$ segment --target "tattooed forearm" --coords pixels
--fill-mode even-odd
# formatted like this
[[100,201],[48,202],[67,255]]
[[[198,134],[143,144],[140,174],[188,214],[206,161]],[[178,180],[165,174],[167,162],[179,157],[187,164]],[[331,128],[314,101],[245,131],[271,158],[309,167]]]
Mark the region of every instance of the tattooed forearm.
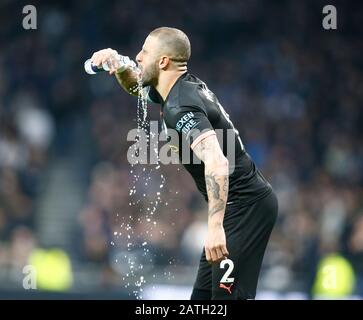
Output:
[[227,176],[223,176],[223,195],[227,201],[229,186],[229,177]]
[[228,193],[228,176],[219,176],[210,174],[206,174],[205,177],[206,181],[206,185],[208,196],[208,201],[209,205],[208,216],[211,217],[217,212],[224,211],[227,199]]
[[205,177],[207,189],[213,196],[214,199],[219,199],[220,195],[219,194],[220,190],[220,186],[219,185],[216,181],[216,179],[214,176],[210,175],[205,175]]
[[210,135],[197,144],[193,150],[196,155],[204,162],[205,168],[205,173],[206,189],[208,197],[208,218],[209,222],[219,224],[223,222],[225,208],[228,196],[229,170],[228,171],[229,166],[227,158],[224,156],[217,139],[216,135]]
[[218,201],[213,205],[209,208],[208,212],[208,216],[211,217],[216,213],[221,211],[224,210],[225,206],[225,201],[218,199]]

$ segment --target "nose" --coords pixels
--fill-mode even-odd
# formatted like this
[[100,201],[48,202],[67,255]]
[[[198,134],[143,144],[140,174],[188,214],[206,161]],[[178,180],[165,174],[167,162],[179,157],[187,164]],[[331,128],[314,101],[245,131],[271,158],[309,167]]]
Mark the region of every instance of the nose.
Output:
[[137,54],[136,59],[136,60],[139,64],[141,61],[141,51]]

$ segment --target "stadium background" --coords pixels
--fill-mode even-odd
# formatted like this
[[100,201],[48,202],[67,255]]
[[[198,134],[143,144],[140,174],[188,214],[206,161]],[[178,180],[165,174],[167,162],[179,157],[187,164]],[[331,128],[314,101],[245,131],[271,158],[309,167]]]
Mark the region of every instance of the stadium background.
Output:
[[[138,1],[130,0],[108,1],[32,1],[38,12],[37,30],[23,30],[22,25],[24,2],[0,0],[0,297],[87,297],[133,299],[139,294],[145,298],[188,298],[195,275],[206,228],[206,206],[187,173],[171,165],[152,172],[147,188],[142,177],[136,185],[138,205],[128,206],[135,172],[143,176],[142,165],[132,174],[125,155],[130,144],[126,139],[127,132],[136,126],[136,100],[124,93],[113,79],[106,74],[90,76],[83,71],[83,63],[95,50],[110,47],[134,58],[148,33],[157,26],[173,26],[183,29],[190,37],[193,52],[189,70],[205,81],[217,95],[239,130],[248,151],[275,188],[280,201],[280,213],[265,258],[259,284],[259,298],[310,298],[322,296],[335,298],[363,296],[363,189],[362,104],[363,98],[362,33],[363,9],[358,1],[176,1]],[[151,234],[147,232],[149,225],[135,222],[137,217],[143,217],[157,191],[161,192],[161,203],[154,215],[156,223]],[[322,7],[327,4],[335,4],[338,12],[338,31],[322,29]],[[23,290],[23,266],[34,263],[38,268],[38,290]],[[153,263],[142,258],[139,250],[127,250],[129,241],[146,242]],[[333,287],[327,285],[323,266],[333,268]],[[130,257],[145,269],[130,272]],[[158,107],[150,105],[149,119],[158,119]],[[131,240],[127,239],[126,223],[132,224]],[[159,191],[161,173],[165,176],[165,187]],[[140,275],[147,280],[140,287]]]

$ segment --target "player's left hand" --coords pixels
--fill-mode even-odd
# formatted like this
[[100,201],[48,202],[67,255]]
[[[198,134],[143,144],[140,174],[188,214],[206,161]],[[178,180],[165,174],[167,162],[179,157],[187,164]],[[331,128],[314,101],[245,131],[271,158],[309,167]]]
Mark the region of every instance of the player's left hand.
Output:
[[219,262],[229,255],[226,245],[226,238],[224,229],[221,224],[216,224],[214,225],[208,225],[208,231],[207,238],[205,244],[205,250],[206,258],[209,263],[214,263]]

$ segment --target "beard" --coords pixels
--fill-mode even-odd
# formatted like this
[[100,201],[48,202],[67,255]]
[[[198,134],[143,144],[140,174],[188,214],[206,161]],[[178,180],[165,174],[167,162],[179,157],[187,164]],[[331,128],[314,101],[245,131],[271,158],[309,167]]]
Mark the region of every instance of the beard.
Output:
[[142,82],[144,87],[149,85],[156,86],[158,81],[159,74],[159,70],[156,63],[152,63],[154,64],[150,64],[149,66],[142,70]]

